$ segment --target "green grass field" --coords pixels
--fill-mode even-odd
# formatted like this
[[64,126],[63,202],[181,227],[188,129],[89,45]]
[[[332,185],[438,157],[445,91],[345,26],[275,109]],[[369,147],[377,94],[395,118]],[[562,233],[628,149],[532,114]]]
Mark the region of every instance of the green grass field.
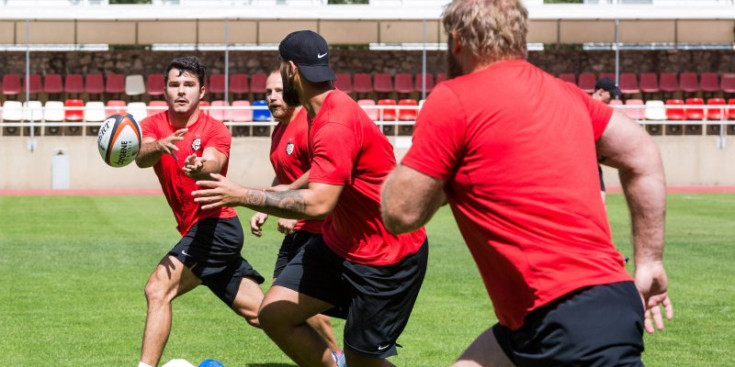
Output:
[[[0,364],[14,366],[136,366],[145,314],[144,283],[161,256],[178,240],[172,215],[163,197],[0,197]],[[733,214],[735,194],[677,194],[669,196],[666,263],[670,280],[670,294],[675,306],[675,317],[664,332],[646,337],[644,360],[647,366],[730,366],[735,337],[733,309],[735,298],[735,230]],[[451,363],[478,334],[496,321],[490,302],[449,211],[443,208],[429,224],[430,258],[428,274],[409,325],[399,340],[404,347],[391,361],[400,366],[445,366]],[[175,301],[173,330],[162,362],[181,357],[196,364],[207,358],[219,359],[225,366],[288,366],[293,365],[261,331],[251,328],[204,288],[199,288]],[[275,221],[270,220],[263,238],[247,237],[243,255],[269,279],[281,237],[275,230]],[[609,195],[608,207],[616,246],[630,256],[628,215],[622,195]],[[335,331],[341,341],[342,322],[335,320]],[[240,218],[246,223],[251,212],[241,209]]]

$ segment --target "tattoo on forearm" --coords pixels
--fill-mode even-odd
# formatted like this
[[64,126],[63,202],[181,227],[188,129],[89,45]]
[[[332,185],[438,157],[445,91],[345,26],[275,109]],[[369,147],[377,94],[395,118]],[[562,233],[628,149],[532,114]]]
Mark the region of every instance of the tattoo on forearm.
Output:
[[277,192],[267,191],[261,191],[249,190],[246,199],[250,205],[260,207],[274,209],[278,209],[279,212],[286,214],[305,214],[307,205],[301,191],[299,190]]

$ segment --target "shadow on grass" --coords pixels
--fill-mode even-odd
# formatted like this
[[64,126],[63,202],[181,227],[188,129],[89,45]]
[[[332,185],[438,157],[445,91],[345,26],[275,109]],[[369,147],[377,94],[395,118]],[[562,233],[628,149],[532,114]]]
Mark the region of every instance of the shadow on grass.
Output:
[[247,367],[290,367],[297,366],[293,364],[277,363],[254,363],[250,364],[247,364]]

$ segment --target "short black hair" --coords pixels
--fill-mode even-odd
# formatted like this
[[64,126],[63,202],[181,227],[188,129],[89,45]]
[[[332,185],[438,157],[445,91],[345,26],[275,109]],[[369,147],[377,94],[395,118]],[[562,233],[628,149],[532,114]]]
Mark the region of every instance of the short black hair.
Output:
[[179,70],[183,73],[184,71],[189,72],[197,76],[200,86],[204,86],[204,82],[206,77],[206,68],[202,62],[197,57],[193,56],[187,56],[175,58],[171,61],[167,67],[164,76],[165,82],[167,85],[169,73],[174,68]]

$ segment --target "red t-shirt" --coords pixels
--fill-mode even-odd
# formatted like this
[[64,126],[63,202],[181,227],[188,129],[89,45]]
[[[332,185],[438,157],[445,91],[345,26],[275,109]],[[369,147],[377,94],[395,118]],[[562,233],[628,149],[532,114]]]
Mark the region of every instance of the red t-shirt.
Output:
[[350,261],[363,264],[378,265],[394,264],[419,250],[426,237],[423,227],[412,233],[397,235],[388,232],[383,223],[380,210],[380,189],[387,176],[394,168],[396,164],[392,146],[376,125],[355,101],[342,91],[334,90],[327,95],[320,110],[310,123],[310,141],[312,158],[309,182],[344,186],[335,209],[327,217],[323,226],[324,240],[331,250]]
[[612,114],[611,108],[593,100],[574,85],[561,81],[523,60],[498,62],[484,70],[441,83],[432,92],[419,114],[411,148],[401,163],[433,177],[447,180],[445,191],[461,232],[478,266],[500,323],[512,329],[520,328],[527,313],[571,291],[586,286],[631,280],[624,267],[624,258],[613,246],[604,207],[600,198],[595,143],[604,131]]
[[[201,111],[196,122],[188,127],[188,131],[181,140],[175,144],[180,150],[173,152],[177,156],[177,161],[170,154],[163,154],[154,166],[154,170],[158,178],[167,200],[176,218],[178,231],[184,236],[195,223],[202,219],[212,217],[229,218],[237,216],[234,209],[227,207],[205,211],[201,209],[200,204],[195,203],[191,193],[200,188],[195,184],[196,180],[187,176],[182,170],[186,157],[194,153],[201,156],[205,148],[212,147],[229,157],[231,134],[223,123],[210,117]],[[143,138],[150,137],[157,140],[168,137],[179,129],[172,126],[169,120],[168,112],[164,111],[144,119],[141,123]],[[227,161],[221,171],[221,175],[226,175],[228,167]]]
[[[302,107],[287,125],[280,123],[273,129],[270,154],[270,160],[280,184],[289,184],[295,181],[310,169],[310,155],[308,141],[308,130],[307,111]],[[304,230],[311,233],[322,234],[322,229],[323,221],[319,220],[298,220],[294,230]]]

